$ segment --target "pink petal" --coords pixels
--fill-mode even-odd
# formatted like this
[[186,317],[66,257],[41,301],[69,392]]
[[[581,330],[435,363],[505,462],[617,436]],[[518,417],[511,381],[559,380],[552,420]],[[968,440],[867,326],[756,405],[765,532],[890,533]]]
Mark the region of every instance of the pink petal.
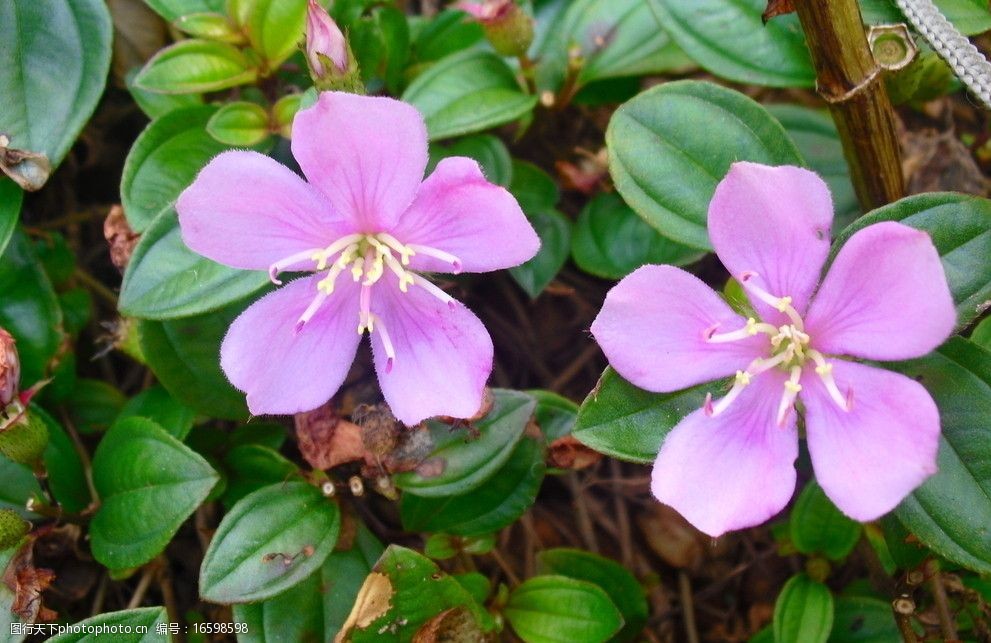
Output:
[[[469,272],[485,272],[519,265],[533,257],[540,247],[539,238],[514,197],[505,189],[486,181],[477,162],[465,157],[450,157],[442,160],[434,171],[422,184],[412,205],[402,216],[393,234],[404,243],[428,246],[456,256],[460,261],[460,269]],[[429,272],[456,272],[450,263],[419,253],[413,257],[410,265],[412,269]]]
[[927,233],[895,222],[884,222],[869,226],[855,233],[840,250],[811,305],[806,320],[806,326],[816,348],[826,353],[847,354],[870,359],[899,360],[925,355],[949,338],[956,321],[955,309],[938,253]]
[[852,389],[852,409],[847,412],[838,407],[828,395],[818,376],[809,370],[803,378],[801,398],[806,408],[806,428],[808,444],[816,476],[824,491],[844,513],[860,521],[874,520],[896,507],[903,498],[937,470],[936,461],[940,430],[940,422],[937,407],[923,386],[906,376],[870,366],[834,360],[832,371],[839,389],[845,393]]
[[419,286],[410,286],[407,293],[400,292],[393,275],[386,275],[373,289],[371,304],[372,312],[380,317],[392,341],[396,357],[390,367],[378,325],[372,335],[373,357],[382,392],[396,417],[409,426],[426,419],[440,414],[465,419],[475,414],[482,404],[484,387],[492,369],[493,349],[491,340],[481,321],[460,302],[444,303]]
[[371,97],[339,92],[323,92],[313,106],[299,112],[293,124],[292,151],[308,180],[323,191],[336,209],[357,224],[363,233],[390,230],[412,201],[423,178],[427,162],[427,134],[422,116],[409,104],[386,97]]
[[715,538],[726,532],[760,524],[777,514],[788,502],[794,491],[796,479],[794,464],[798,454],[798,440],[794,413],[789,414],[786,426],[778,427],[775,418],[786,375],[777,369],[758,375],[721,416],[709,417],[700,409],[686,416],[666,437],[653,469],[651,489],[658,500],[673,507],[698,529]]
[[710,288],[695,276],[673,266],[647,265],[638,269],[619,282],[608,294],[601,310],[592,325],[591,332],[602,348],[613,368],[635,385],[654,392],[670,392],[730,375],[746,368],[753,359],[767,354],[769,343],[766,336],[761,335],[734,342],[712,343],[706,341],[706,332],[727,333],[743,328],[747,321],[737,314]]
[[245,310],[232,324],[221,346],[221,366],[234,386],[247,393],[247,404],[253,414],[288,414],[311,410],[324,403],[336,393],[348,373],[361,337],[356,331],[358,322],[358,288],[351,279],[339,278],[333,293],[299,332],[295,330],[296,322],[317,295],[316,285],[322,275],[296,280],[265,296]]
[[[773,167],[747,162],[736,162],[718,185],[708,210],[708,232],[717,256],[737,280],[745,272],[757,272],[757,283],[776,297],[792,297],[792,304],[800,313],[805,310],[829,251],[829,236],[833,213],[832,199],[827,186],[817,174],[801,168],[788,166]],[[752,302],[763,319],[775,324],[787,323],[784,315],[766,304],[751,297]]]
[[352,229],[339,216],[326,198],[289,169],[268,157],[252,151],[229,151],[221,154],[210,161],[193,182],[179,197],[176,204],[183,240],[194,251],[217,262],[237,268],[261,270],[278,260],[309,249],[323,247]]

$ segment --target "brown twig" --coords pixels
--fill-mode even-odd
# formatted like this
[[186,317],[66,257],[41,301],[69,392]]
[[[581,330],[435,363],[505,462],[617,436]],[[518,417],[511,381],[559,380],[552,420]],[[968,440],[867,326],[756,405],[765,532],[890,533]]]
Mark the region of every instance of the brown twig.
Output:
[[630,568],[633,562],[633,546],[630,528],[630,519],[625,497],[617,483],[623,478],[622,465],[618,460],[610,458],[610,469],[613,485],[613,500],[616,516],[616,522],[619,529],[619,543],[621,562],[625,567]]
[[951,613],[948,599],[938,561],[931,560],[926,564],[926,569],[930,590],[933,596],[935,605],[939,620],[942,636],[947,640],[954,640],[958,638],[954,619]]
[[579,532],[586,548],[595,553],[599,551],[597,540],[594,531],[594,525],[592,521],[584,494],[576,474],[570,471],[565,477],[568,486],[573,498],[579,530]]
[[682,614],[688,643],[699,643],[699,634],[698,634],[690,579],[687,573],[683,570],[679,570],[678,577],[679,594],[682,610]]

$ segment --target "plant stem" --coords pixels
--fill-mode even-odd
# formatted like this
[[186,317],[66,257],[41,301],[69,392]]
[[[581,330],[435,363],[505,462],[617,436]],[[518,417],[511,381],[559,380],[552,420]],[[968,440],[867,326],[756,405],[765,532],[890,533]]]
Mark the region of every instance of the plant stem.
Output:
[[881,206],[901,198],[905,191],[892,106],[886,92],[881,72],[875,62],[867,41],[857,0],[793,0],[807,39],[816,71],[818,92],[828,103],[842,142],[856,194],[865,211]]

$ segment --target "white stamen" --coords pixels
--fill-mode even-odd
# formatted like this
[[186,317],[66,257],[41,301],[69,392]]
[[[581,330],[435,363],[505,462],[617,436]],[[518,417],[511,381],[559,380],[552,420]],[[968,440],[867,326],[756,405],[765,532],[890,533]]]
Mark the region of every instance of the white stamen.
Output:
[[852,401],[853,393],[852,388],[845,397],[838,387],[832,374],[833,365],[825,360],[824,356],[818,351],[811,349],[808,352],[809,356],[815,361],[816,365],[815,371],[822,381],[830,397],[838,407],[847,412],[852,409]]
[[372,315],[376,323],[376,331],[379,335],[387,357],[385,371],[387,374],[391,372],[395,359],[395,353],[391,338],[385,326],[380,317]]
[[777,417],[777,423],[779,427],[783,427],[787,418],[793,407],[798,394],[802,389],[800,382],[802,371],[802,366],[793,366],[790,371],[790,378],[784,384],[784,391],[778,408]]
[[362,335],[366,329],[371,333],[373,329],[374,322],[370,310],[371,290],[371,286],[362,286],[359,295],[359,317],[358,334]]
[[314,261],[313,256],[318,250],[312,249],[296,253],[272,263],[269,267],[268,271],[271,282],[276,285],[282,285],[282,281],[277,278],[279,274],[292,266],[302,262],[310,261]]
[[455,308],[457,301],[433,283],[421,276],[412,272],[412,283],[423,288],[432,295],[448,305],[451,309]]
[[355,233],[344,236],[338,239],[325,248],[314,252],[312,256],[313,260],[318,262],[318,270],[322,270],[326,268],[327,263],[331,256],[340,251],[344,250],[353,244],[357,247],[357,243],[363,239],[364,235],[359,233]]
[[792,305],[792,299],[790,296],[776,297],[757,285],[753,281],[753,277],[759,277],[758,273],[751,271],[746,271],[740,274],[739,281],[742,287],[760,300],[781,312],[786,314],[798,330],[804,330],[804,324],[802,319],[798,312]]
[[408,265],[411,257],[417,253],[411,247],[403,244],[390,234],[383,232],[376,235],[379,240],[400,255],[402,264],[404,266]]
[[462,269],[461,261],[457,256],[432,247],[415,244],[407,244],[407,247],[415,252],[415,253],[433,257],[450,264],[452,267],[452,272],[456,274],[460,273]]
[[724,343],[738,341],[752,337],[760,333],[769,334],[773,334],[779,332],[777,328],[770,324],[761,322],[757,322],[755,318],[751,317],[747,321],[744,327],[734,331],[716,334],[715,331],[718,327],[718,325],[709,329],[704,333],[706,341],[710,343]]
[[295,333],[299,333],[309,321],[317,311],[327,298],[329,294],[321,289],[306,309],[299,318],[294,328]]
[[714,404],[712,402],[712,398],[711,393],[707,394],[703,409],[705,414],[710,417],[716,417],[725,411],[741,393],[745,387],[749,385],[752,379],[753,374],[743,371],[737,371],[733,385],[728,393]]

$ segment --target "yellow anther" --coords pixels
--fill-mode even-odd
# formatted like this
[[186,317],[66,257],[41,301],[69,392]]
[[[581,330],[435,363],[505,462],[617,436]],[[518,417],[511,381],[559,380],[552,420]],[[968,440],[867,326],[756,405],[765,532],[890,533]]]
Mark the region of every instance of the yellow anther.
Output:
[[402,293],[408,292],[408,286],[414,284],[414,279],[409,273],[405,272],[399,276],[399,287]]
[[737,370],[735,377],[735,384],[740,386],[744,386],[749,385],[751,381],[751,376],[749,372]]
[[789,295],[778,299],[775,305],[776,309],[780,312],[784,312],[792,305],[792,299]]
[[320,280],[317,285],[318,289],[324,292],[328,295],[330,295],[333,293],[335,280],[332,276],[328,275],[328,276]]
[[363,274],[363,270],[364,258],[360,257],[355,260],[351,269],[351,273],[353,278],[353,281],[358,282]]
[[823,364],[816,366],[815,370],[818,375],[823,376],[830,374],[832,370],[832,364],[828,363],[823,363]]
[[755,318],[751,317],[747,319],[746,329],[748,334],[752,336],[758,334],[759,331],[758,324]]
[[797,394],[802,390],[802,386],[798,383],[790,380],[784,383],[784,388],[791,393]]

